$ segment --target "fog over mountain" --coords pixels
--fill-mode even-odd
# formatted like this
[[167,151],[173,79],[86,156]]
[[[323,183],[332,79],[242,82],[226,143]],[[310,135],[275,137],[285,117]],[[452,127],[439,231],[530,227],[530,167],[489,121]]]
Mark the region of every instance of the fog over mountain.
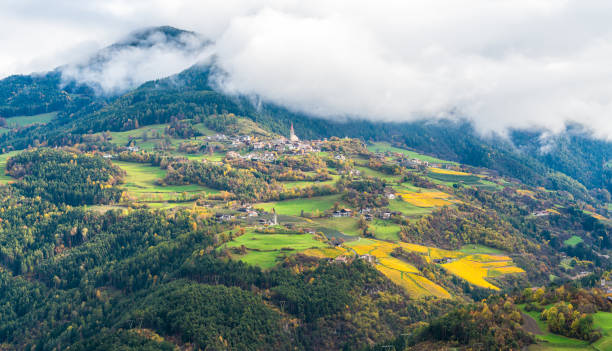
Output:
[[[147,80],[174,74],[196,62],[216,56],[215,62],[224,74],[217,76],[218,88],[228,93],[254,95],[296,110],[328,118],[356,117],[379,121],[408,121],[425,118],[458,117],[472,119],[480,130],[502,132],[508,128],[542,127],[558,132],[569,122],[579,122],[594,130],[597,136],[609,138],[612,134],[612,89],[609,82],[612,77],[612,27],[609,23],[612,5],[604,1],[505,1],[494,3],[475,0],[461,3],[439,0],[418,4],[395,1],[370,2],[314,1],[307,7],[296,1],[265,1],[255,4],[238,1],[201,3],[192,1],[162,2],[149,6],[142,2],[111,2],[93,1],[79,7],[81,18],[69,18],[69,1],[60,1],[30,33],[62,20],[62,33],[77,33],[65,41],[53,39],[57,48],[69,49],[89,40],[98,40],[108,44],[128,31],[147,26],[166,24],[194,31],[215,43],[206,47],[196,35],[186,35],[180,47],[152,38],[154,44],[146,48],[134,48],[114,53],[101,69],[82,68],[75,64],[64,69],[64,76],[94,83],[102,92],[117,92]],[[28,69],[42,69],[41,65],[14,65],[27,53],[36,52],[40,55],[39,41],[33,35],[30,42],[16,44],[12,38],[3,34],[11,58],[0,61],[0,73],[29,73]],[[0,5],[0,19],[13,18],[1,26],[5,34],[9,27],[21,28],[15,17],[26,24],[34,20],[48,4],[33,0],[19,3],[11,2]],[[54,61],[50,52],[47,61],[59,65],[74,61]],[[108,34],[98,35],[110,27]]]

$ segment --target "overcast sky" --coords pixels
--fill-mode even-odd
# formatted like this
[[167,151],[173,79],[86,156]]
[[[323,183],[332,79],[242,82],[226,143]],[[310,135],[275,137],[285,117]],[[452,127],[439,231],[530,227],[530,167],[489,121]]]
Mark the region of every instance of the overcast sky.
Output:
[[[77,60],[136,29],[146,26],[169,25],[196,31],[216,42],[213,52],[228,76],[218,83],[225,91],[243,94],[255,94],[292,108],[326,117],[356,116],[378,120],[406,120],[452,116],[472,118],[482,130],[502,130],[508,126],[521,127],[536,126],[559,130],[568,121],[578,121],[589,125],[601,136],[612,137],[612,1],[489,0],[369,1],[348,0],[269,1],[113,0],[72,1],[66,0],[1,0],[0,7],[0,76],[49,70],[61,64]],[[168,60],[155,65],[160,70],[146,71],[147,75],[168,75],[192,63],[190,58],[164,68]]]

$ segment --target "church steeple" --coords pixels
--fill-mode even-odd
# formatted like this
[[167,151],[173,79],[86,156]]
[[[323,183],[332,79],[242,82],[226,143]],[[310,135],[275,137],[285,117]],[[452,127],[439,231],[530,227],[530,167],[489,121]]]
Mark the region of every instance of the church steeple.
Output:
[[295,142],[299,141],[299,138],[295,135],[293,123],[291,123],[290,134],[290,141]]

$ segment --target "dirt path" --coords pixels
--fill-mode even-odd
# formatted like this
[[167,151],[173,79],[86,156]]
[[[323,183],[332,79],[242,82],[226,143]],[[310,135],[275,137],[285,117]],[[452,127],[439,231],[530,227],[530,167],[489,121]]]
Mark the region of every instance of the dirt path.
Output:
[[522,324],[523,329],[531,333],[538,335],[542,335],[544,334],[541,330],[536,321],[532,317],[525,313],[520,313],[522,314],[523,322],[523,326]]

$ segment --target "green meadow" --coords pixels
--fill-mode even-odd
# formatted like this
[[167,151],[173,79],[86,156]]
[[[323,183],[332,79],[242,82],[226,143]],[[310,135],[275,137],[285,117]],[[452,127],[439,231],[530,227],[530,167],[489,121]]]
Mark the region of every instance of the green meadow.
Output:
[[370,231],[372,232],[377,239],[395,241],[399,240],[398,234],[401,228],[400,225],[394,223],[390,221],[383,220],[377,219],[372,220],[374,221],[368,222]]
[[383,173],[365,166],[357,166],[356,164],[355,168],[361,172],[361,174],[367,176],[386,180],[388,182],[394,182],[396,183],[400,181],[401,176],[397,175],[391,175]]
[[470,254],[483,254],[500,255],[504,255],[507,253],[505,253],[501,250],[477,244],[469,244],[461,247],[459,251],[463,253]]
[[363,232],[358,226],[358,219],[353,217],[342,217],[338,218],[332,217],[327,218],[320,218],[312,220],[321,227],[324,228],[328,228],[337,230],[343,234],[351,236],[358,236]]
[[568,246],[575,246],[580,243],[584,241],[583,240],[581,237],[574,235],[568,239],[564,241],[564,244]]
[[[140,127],[141,128],[120,132],[111,132],[111,143],[121,146],[127,146],[131,139],[134,141],[136,146],[146,150],[152,150],[158,142],[164,138],[164,131],[168,124],[157,124]],[[205,136],[214,134],[215,132],[207,128],[201,123],[194,125],[194,129],[199,131],[204,135],[199,138],[200,139]],[[170,142],[173,146],[177,146],[187,139],[170,138]],[[162,138],[153,138],[153,134],[159,134]],[[144,138],[146,133],[146,141]]]
[[8,128],[26,126],[33,124],[45,124],[49,122],[57,116],[57,112],[51,112],[47,113],[28,116],[18,116],[6,118]]
[[594,327],[601,330],[602,334],[602,338],[601,338],[591,345],[592,347],[599,351],[612,350],[612,312],[598,312],[593,315],[594,321]]
[[244,246],[247,250],[246,254],[240,256],[240,260],[248,264],[258,266],[264,269],[268,269],[277,264],[279,259],[286,255],[290,255],[311,248],[323,248],[329,246],[325,243],[316,239],[312,234],[262,234],[251,231],[235,238],[222,246],[229,248]]
[[443,163],[458,164],[455,162],[440,159],[435,157],[425,155],[412,151],[392,146],[386,142],[376,142],[366,147],[373,152],[390,152],[399,153],[411,158],[429,162],[434,163]]
[[11,151],[13,152],[3,153],[5,154],[0,154],[0,184],[6,184],[10,181],[14,180],[15,179],[11,177],[5,173],[6,171],[6,165],[8,158],[15,155],[19,153],[21,151]]
[[340,202],[340,195],[331,195],[326,196],[307,198],[303,198],[287,200],[275,202],[259,203],[254,206],[271,213],[273,208],[274,208],[278,214],[294,216],[299,216],[303,210],[304,213],[313,213],[318,210],[318,211],[323,212],[333,207],[334,202]]
[[529,350],[534,351],[573,350],[590,350],[605,351],[612,350],[612,312],[598,312],[593,314],[594,324],[594,328],[601,330],[603,336],[593,344],[589,344],[587,341],[575,339],[552,333],[548,331],[546,323],[539,318],[540,313],[536,311],[530,311],[528,312],[524,310],[524,304],[518,306],[522,311],[532,317],[537,323],[540,329],[544,334],[535,336],[539,343],[530,347]]
[[190,195],[201,192],[210,193],[216,193],[219,191],[198,185],[177,185],[163,186],[156,184],[156,181],[164,178],[166,174],[166,170],[161,169],[158,167],[148,164],[119,161],[113,161],[113,164],[117,165],[126,172],[125,182],[123,185],[129,193],[133,194],[140,200],[153,202],[173,200],[184,200],[183,193]]
[[481,178],[475,175],[460,175],[454,174],[438,173],[429,171],[431,172],[427,172],[427,177],[434,179],[444,182],[453,183],[462,183],[470,185],[474,185],[481,184]]
[[390,210],[396,212],[400,212],[405,215],[412,218],[420,217],[427,214],[431,213],[436,207],[419,207],[411,204],[405,201],[400,200],[396,198],[397,199],[389,200],[389,206],[388,206]]

